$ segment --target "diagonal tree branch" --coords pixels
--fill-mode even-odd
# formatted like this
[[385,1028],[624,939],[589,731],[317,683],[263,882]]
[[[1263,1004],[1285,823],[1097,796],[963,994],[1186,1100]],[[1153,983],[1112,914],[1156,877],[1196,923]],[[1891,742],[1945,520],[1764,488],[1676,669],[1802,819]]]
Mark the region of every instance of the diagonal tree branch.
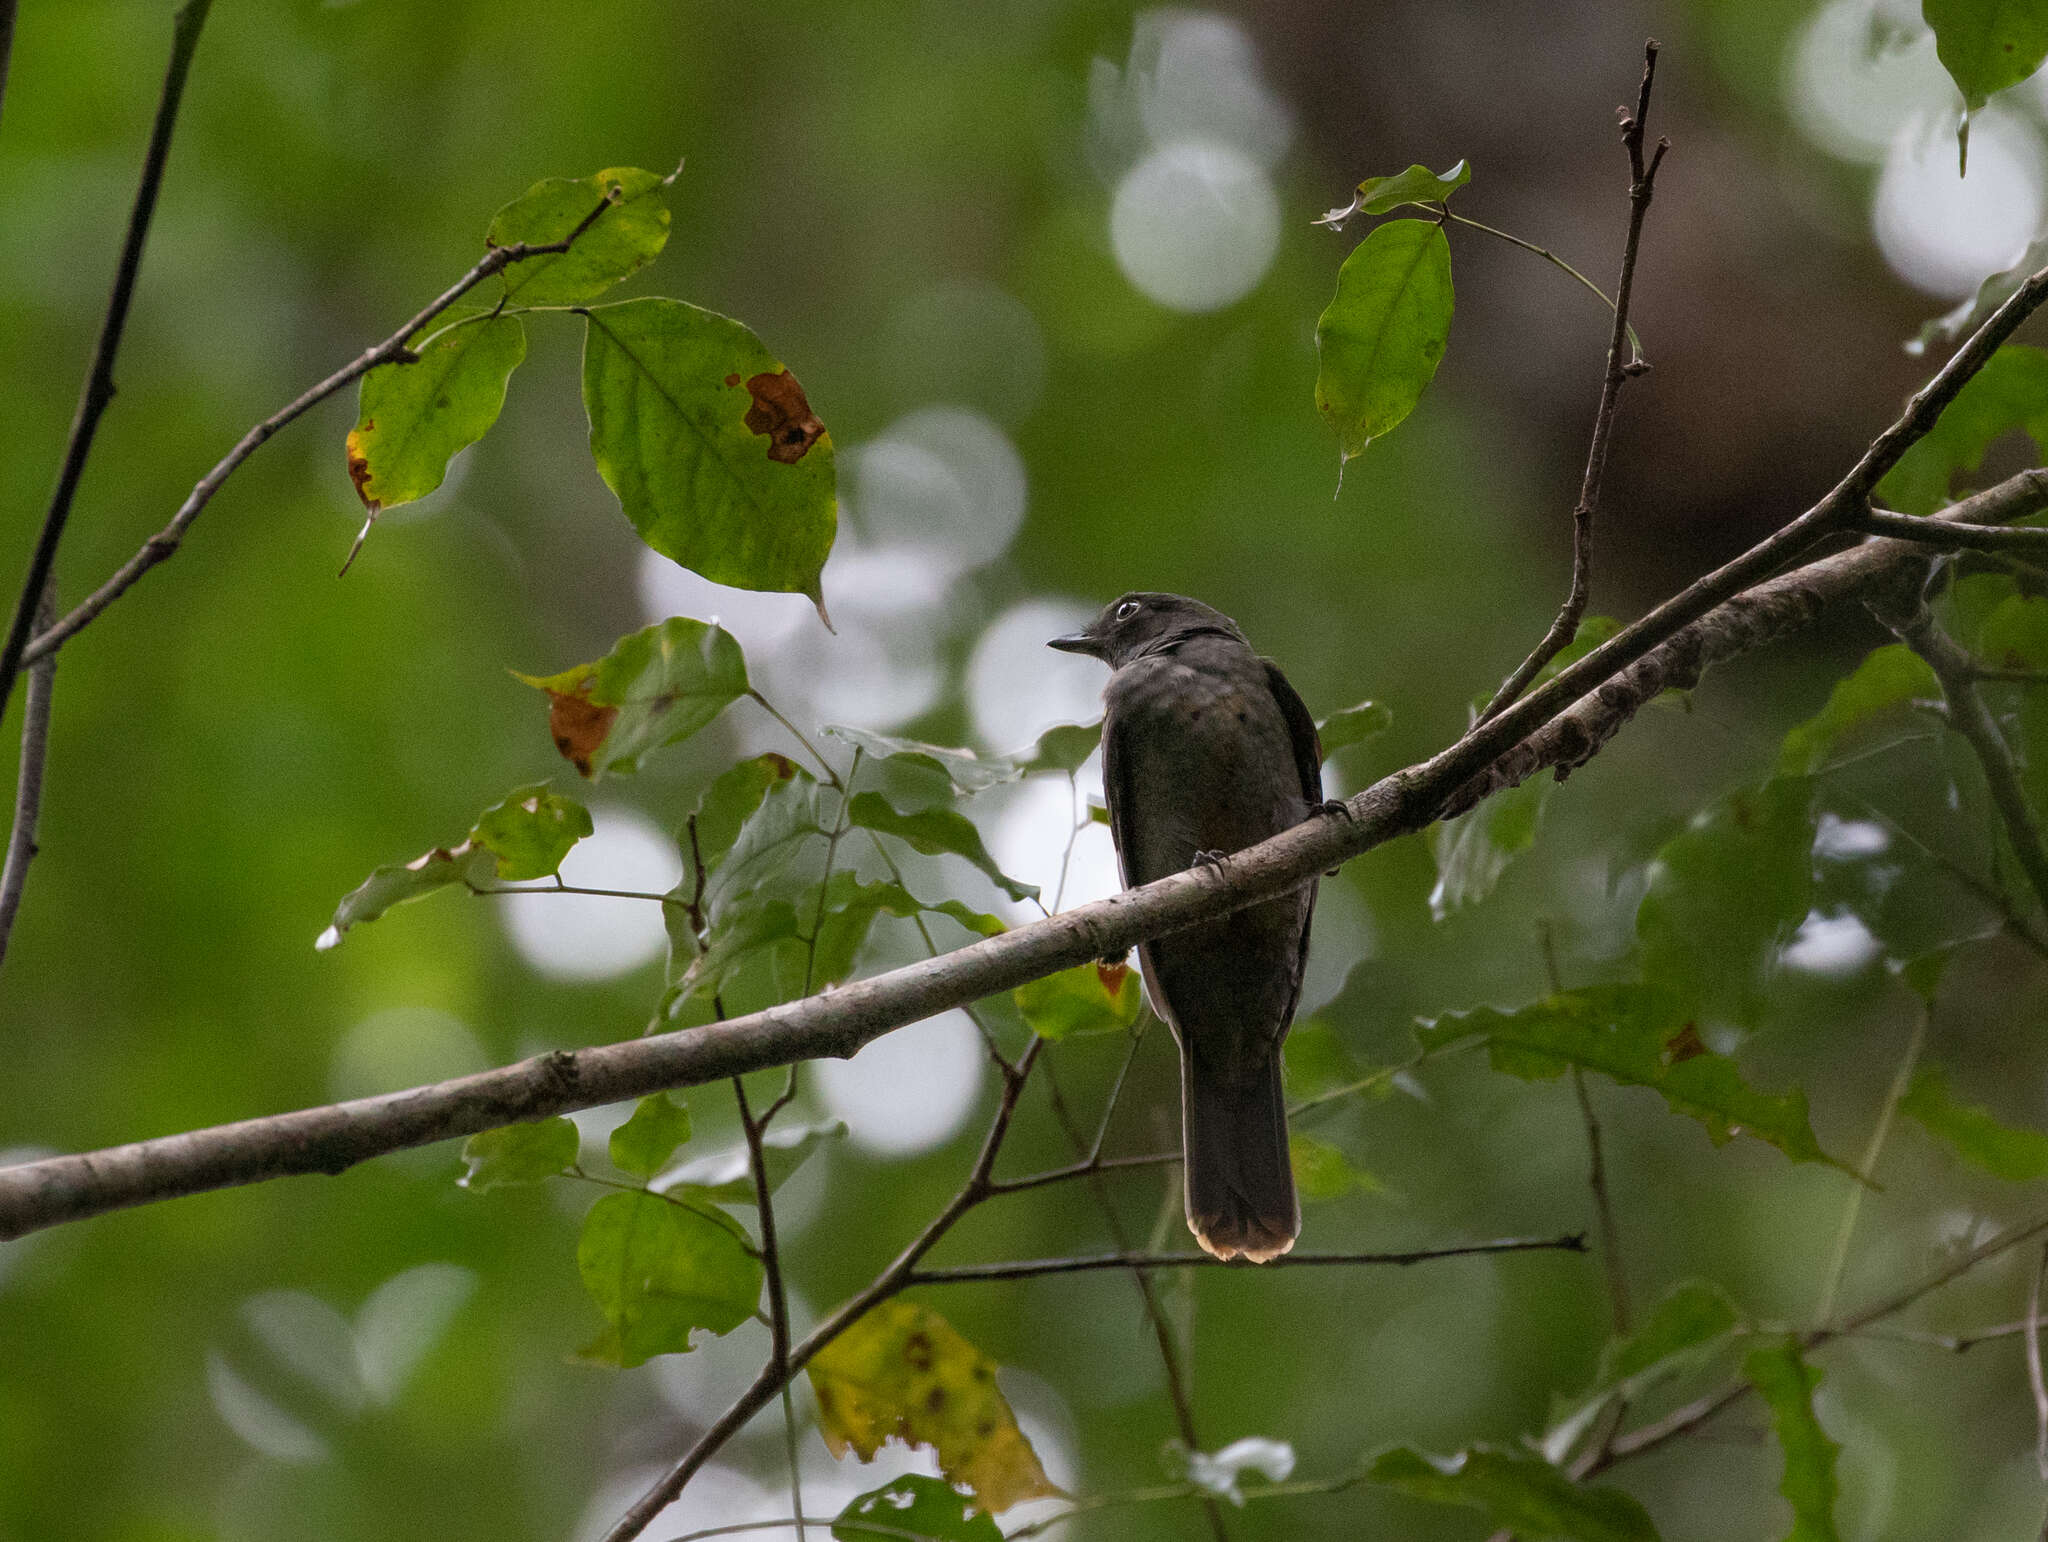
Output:
[[[4,962],[25,889],[29,866],[38,852],[37,837],[47,760],[56,660],[53,656],[39,660],[29,668],[14,816],[7,843],[4,868],[0,868],[0,965]],[[54,573],[44,589],[36,614],[44,625],[54,617]]]
[[1867,533],[1920,542],[1942,548],[2048,554],[2048,527],[2005,528],[1947,520],[1936,521],[1873,508],[1857,522]]
[[[0,716],[5,714],[43,595],[48,587],[56,554],[103,413],[115,394],[114,369],[191,64],[212,0],[187,0],[175,16],[171,53],[112,288],[56,483],[4,643],[0,645]],[[7,17],[7,41],[11,44],[12,16]]]
[[1653,196],[1655,176],[1670,143],[1661,138],[1646,157],[1644,151],[1647,118],[1659,48],[1654,40],[1646,44],[1644,69],[1635,113],[1620,110],[1621,136],[1631,165],[1630,214],[1616,296],[1605,371],[1578,502],[1573,511],[1573,569],[1568,596],[1543,639],[1502,684],[1480,715],[1482,721],[1499,713],[1516,700],[1546,664],[1572,641],[1590,601],[1595,519],[1620,393],[1625,381],[1649,368],[1640,359],[1623,357],[1630,338],[1629,309],[1643,226]]

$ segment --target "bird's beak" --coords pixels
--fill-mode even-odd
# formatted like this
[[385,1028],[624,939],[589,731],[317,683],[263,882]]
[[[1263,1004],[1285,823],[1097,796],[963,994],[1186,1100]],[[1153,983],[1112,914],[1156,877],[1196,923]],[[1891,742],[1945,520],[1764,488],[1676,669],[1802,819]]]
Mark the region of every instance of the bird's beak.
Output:
[[1055,650],[1100,657],[1100,642],[1088,633],[1084,632],[1057,637],[1050,639],[1047,645]]

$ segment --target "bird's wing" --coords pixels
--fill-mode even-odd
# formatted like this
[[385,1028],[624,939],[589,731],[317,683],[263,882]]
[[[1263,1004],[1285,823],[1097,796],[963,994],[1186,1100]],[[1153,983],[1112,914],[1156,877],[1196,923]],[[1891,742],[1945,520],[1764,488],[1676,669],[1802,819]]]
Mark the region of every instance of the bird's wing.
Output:
[[1312,716],[1279,667],[1271,660],[1261,659],[1268,685],[1287,725],[1304,798],[1313,808],[1324,801],[1321,776],[1321,756],[1319,736]]
[[1135,836],[1130,824],[1138,800],[1124,782],[1130,771],[1120,752],[1121,733],[1115,714],[1111,712],[1105,715],[1101,740],[1102,766],[1105,801],[1119,862],[1120,874],[1125,887],[1132,887],[1138,881],[1133,875],[1132,866],[1136,849]]

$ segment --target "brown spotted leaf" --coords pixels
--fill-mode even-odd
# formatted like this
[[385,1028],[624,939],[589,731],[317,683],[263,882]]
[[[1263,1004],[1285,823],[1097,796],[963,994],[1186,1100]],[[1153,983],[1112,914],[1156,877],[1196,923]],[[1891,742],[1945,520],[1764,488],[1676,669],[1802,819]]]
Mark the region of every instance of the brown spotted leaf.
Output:
[[493,426],[502,409],[511,372],[525,359],[525,338],[521,323],[514,317],[478,313],[442,319],[438,330],[415,344],[416,362],[383,364],[362,377],[358,425],[346,436],[348,470],[359,496],[372,514],[421,498],[440,487],[452,456],[481,438]]
[[608,771],[632,771],[642,755],[690,736],[749,690],[745,662],[738,643],[719,626],[686,618],[673,618],[622,638],[605,658],[547,677],[516,675],[524,682],[548,693],[550,733],[558,749],[582,774],[593,779]]
[[741,588],[804,593],[822,606],[821,573],[837,529],[833,443],[793,375],[739,321],[670,299],[644,299],[590,310],[582,380],[594,459],[636,530],[651,548],[714,581]]
[[851,1450],[868,1462],[890,1437],[933,1448],[946,1479],[971,1491],[982,1509],[997,1514],[1024,1500],[1061,1493],[1048,1478],[995,1381],[996,1365],[929,1307],[897,1297],[872,1308],[813,1358],[808,1371],[819,1406],[820,1431],[836,1457]]

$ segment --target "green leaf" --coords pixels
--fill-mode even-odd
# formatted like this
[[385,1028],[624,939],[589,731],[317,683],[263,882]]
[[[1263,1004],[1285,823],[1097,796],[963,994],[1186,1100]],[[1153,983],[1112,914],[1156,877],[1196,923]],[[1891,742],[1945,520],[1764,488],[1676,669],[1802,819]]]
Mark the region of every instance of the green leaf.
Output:
[[2048,56],[2048,9],[2036,0],[1922,0],[1922,16],[1935,33],[1937,56],[1964,97],[1965,113],[1958,132],[1960,167],[1966,173],[1969,118],[1984,106],[1990,96],[2031,76]]
[[1961,1101],[1954,1095],[1941,1068],[1928,1064],[1918,1070],[1899,1109],[1953,1148],[1964,1160],[1997,1177],[2012,1182],[2031,1182],[2048,1176],[2048,1134],[2001,1124],[1984,1106]]
[[1320,362],[1316,390],[1317,408],[1339,434],[1341,456],[1346,461],[1363,452],[1371,440],[1390,431],[1409,414],[1432,379],[1446,347],[1454,304],[1448,243],[1441,228],[1429,221],[1395,220],[1375,228],[1341,267],[1335,298],[1319,319],[1316,334]]
[[1429,899],[1432,917],[1440,922],[1456,910],[1480,901],[1490,894],[1514,857],[1533,846],[1547,802],[1556,783],[1548,774],[1538,774],[1517,785],[1493,793],[1473,807],[1430,828],[1429,840],[1438,875]]
[[1788,732],[1779,755],[1779,775],[1794,777],[1811,776],[1823,770],[1845,742],[1853,740],[1880,724],[1894,720],[1916,700],[1940,699],[1941,691],[1930,666],[1905,644],[1890,644],[1870,652],[1850,675],[1835,684],[1822,711]]
[[[1988,665],[1995,668],[2048,671],[2048,597],[2012,594],[1989,611],[1978,632],[1977,649]],[[2048,816],[2048,690],[2033,684],[2014,686],[1986,682],[1984,691],[2018,694],[2007,722],[2011,729],[2021,783],[2037,816]]]
[[1651,864],[1649,885],[1635,918],[1646,980],[1679,991],[1694,1013],[1719,1016],[1754,1027],[1768,1006],[1767,986],[1782,941],[1803,921],[1811,909],[1814,824],[1811,782],[1801,777],[1778,777],[1758,788],[1739,789],[1694,817],[1688,828],[1661,848]]
[[514,790],[500,803],[481,815],[472,832],[472,840],[495,854],[495,878],[504,881],[525,881],[553,876],[574,844],[594,831],[590,812],[579,802],[554,794],[542,783]]
[[[1283,1063],[1286,1088],[1295,1099],[1319,1096],[1363,1080],[1366,1073],[1334,1027],[1318,1017],[1296,1023],[1283,1042]],[[1385,1096],[1391,1078],[1384,1078],[1376,1084],[1378,1096]]]
[[990,1514],[975,1508],[972,1499],[938,1478],[910,1473],[850,1501],[832,1523],[833,1542],[899,1542],[906,1534],[928,1542],[1002,1542],[1002,1534]]
[[839,826],[840,794],[792,764],[789,775],[773,782],[744,822],[710,875],[707,897],[713,920],[736,908],[759,903],[771,896],[793,899],[799,895],[815,895],[816,877],[797,860],[812,837],[823,839]]
[[1656,1542],[1657,1532],[1647,1513],[1634,1498],[1614,1488],[1582,1488],[1556,1467],[1532,1454],[1477,1446],[1449,1457],[1434,1457],[1400,1446],[1378,1454],[1367,1473],[1369,1481],[1421,1499],[1485,1511],[1490,1524],[1512,1532],[1522,1542],[1562,1539],[1572,1542]]
[[1341,229],[1348,220],[1359,214],[1374,216],[1385,214],[1403,206],[1442,203],[1455,191],[1469,183],[1471,174],[1467,161],[1461,160],[1440,176],[1419,164],[1413,164],[1399,174],[1365,179],[1360,183],[1350,204],[1329,211],[1314,223]]
[[1322,757],[1325,762],[1341,750],[1385,732],[1392,726],[1392,710],[1384,704],[1368,700],[1332,714],[1316,723]]
[[607,1332],[585,1352],[586,1357],[622,1367],[636,1366],[655,1355],[688,1350],[695,1329],[722,1335],[750,1318],[759,1304],[764,1269],[736,1225],[726,1217],[642,1191],[612,1193],[597,1201],[585,1218],[577,1249],[578,1269],[586,1289],[608,1322]]
[[[700,796],[693,814],[695,835],[694,851],[687,827],[682,842],[685,857],[692,863],[701,858],[707,879],[727,855],[747,821],[752,818],[771,789],[802,774],[794,762],[780,753],[769,752],[739,762],[713,780]],[[686,872],[685,885],[693,882]]]
[[479,1192],[503,1186],[536,1183],[563,1172],[577,1163],[581,1140],[575,1123],[565,1117],[557,1116],[539,1121],[512,1125],[469,1136],[460,1153],[467,1168],[458,1185]]
[[907,813],[898,811],[881,793],[867,792],[854,795],[847,807],[851,824],[903,840],[925,855],[950,854],[961,856],[978,868],[1016,902],[1037,897],[1039,888],[1006,876],[995,863],[973,822],[950,808],[932,808]]
[[1013,757],[1024,771],[1032,773],[1058,771],[1071,775],[1078,772],[1100,745],[1102,720],[1098,719],[1088,724],[1059,724],[1047,729],[1030,748]]
[[[757,1204],[758,1195],[753,1180],[750,1154],[745,1144],[691,1161],[665,1183],[662,1190],[708,1203]],[[776,1124],[762,1136],[763,1159],[772,1193],[827,1141],[845,1137],[847,1124],[837,1119],[814,1124]]]
[[480,884],[493,876],[497,867],[494,854],[467,839],[453,847],[436,847],[408,863],[380,866],[340,901],[330,925],[315,942],[320,952],[332,949],[352,926],[381,918],[393,906],[413,900],[454,884]]
[[1804,1361],[1795,1340],[1788,1337],[1752,1350],[1744,1361],[1744,1376],[1755,1386],[1769,1408],[1785,1464],[1779,1492],[1791,1503],[1795,1523],[1785,1542],[1840,1542],[1833,1515],[1838,1490],[1835,1468],[1839,1447],[1823,1430],[1814,1412],[1813,1395],[1823,1375]]
[[1650,985],[1622,983],[1564,992],[1511,1012],[1488,1008],[1450,1014],[1417,1027],[1417,1039],[1425,1049],[1441,1048],[1475,1035],[1486,1039],[1494,1069],[1526,1079],[1551,1079],[1574,1065],[1607,1075],[1619,1083],[1653,1088],[1676,1111],[1697,1119],[1717,1146],[1739,1133],[1768,1142],[1793,1160],[1820,1162],[1849,1171],[1820,1148],[1809,1125],[1806,1097],[1797,1089],[1781,1094],[1760,1093],[1743,1081],[1734,1060],[1705,1048],[1679,993]]
[[525,683],[545,691],[550,698],[550,730],[559,751],[585,776],[595,779],[607,771],[632,772],[643,755],[688,738],[748,691],[746,666],[739,644],[719,626],[686,618],[672,618],[621,638],[606,657],[547,677],[516,675]]
[[627,1175],[644,1179],[652,1177],[669,1163],[677,1147],[691,1139],[691,1117],[687,1106],[663,1092],[641,1098],[630,1118],[611,1132],[608,1153],[613,1165]]
[[2024,430],[2034,442],[2037,455],[2048,455],[2048,351],[2030,346],[2002,346],[1946,407],[1931,431],[1912,446],[1878,485],[1877,496],[1888,506],[1911,514],[1931,514],[1947,504],[1955,477],[1977,472],[1990,446],[2013,430]]
[[953,790],[961,794],[976,794],[992,786],[1016,780],[1022,772],[1009,758],[983,758],[971,749],[943,747],[840,725],[828,725],[823,732],[859,747],[870,760],[908,763],[944,779]]
[[658,255],[667,241],[671,218],[664,196],[671,180],[638,168],[611,168],[581,179],[551,178],[540,182],[496,213],[485,236],[489,246],[550,245],[566,240],[602,201],[610,204],[564,253],[535,256],[509,266],[502,274],[506,298],[522,305],[577,305],[596,298]]
[[1335,1145],[1305,1133],[1295,1132],[1289,1138],[1290,1164],[1301,1199],[1310,1202],[1340,1199],[1355,1193],[1377,1194],[1385,1192],[1384,1184],[1372,1174],[1359,1168]]
[[1128,1030],[1136,1021],[1143,1004],[1138,976],[1127,964],[1093,962],[1058,972],[1015,989],[1011,995],[1028,1026],[1040,1037],[1054,1041],[1076,1034]]
[[1630,1335],[1611,1339],[1602,1349],[1594,1382],[1547,1430],[1540,1447],[1546,1459],[1562,1464],[1604,1408],[1618,1395],[1635,1403],[1650,1386],[1673,1375],[1698,1367],[1730,1341],[1741,1320],[1735,1305],[1720,1285],[1694,1280],[1674,1285]]
[[589,311],[582,381],[592,454],[634,528],[651,548],[713,581],[741,588],[804,593],[823,611],[821,573],[837,527],[833,442],[792,374],[738,321],[679,301],[643,298]]
[[482,437],[495,424],[504,403],[509,375],[525,359],[525,332],[517,318],[478,313],[459,317],[416,347],[417,362],[382,365],[362,377],[358,423],[346,437],[347,466],[358,495],[371,513],[420,499],[442,485],[450,458]]

